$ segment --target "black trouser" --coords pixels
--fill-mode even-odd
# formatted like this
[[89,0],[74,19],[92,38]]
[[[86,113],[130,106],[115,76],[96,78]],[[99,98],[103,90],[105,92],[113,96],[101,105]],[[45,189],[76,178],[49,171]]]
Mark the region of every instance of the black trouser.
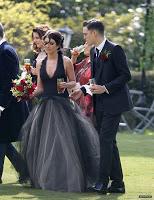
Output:
[[116,142],[116,136],[120,120],[121,116],[121,114],[114,115],[108,114],[105,113],[100,111],[96,111],[96,115],[97,127],[99,133],[100,141],[100,167],[99,182],[103,183],[107,185],[110,179],[111,180],[118,182],[116,183],[121,183],[123,180],[123,176],[120,158],[119,155],[119,153]]
[[14,167],[16,171],[20,174],[21,177],[22,175],[22,171],[24,170],[25,166],[24,160],[23,160],[21,156],[17,151],[14,146],[10,143],[0,143],[0,178],[1,180],[3,171],[4,159],[6,155]]

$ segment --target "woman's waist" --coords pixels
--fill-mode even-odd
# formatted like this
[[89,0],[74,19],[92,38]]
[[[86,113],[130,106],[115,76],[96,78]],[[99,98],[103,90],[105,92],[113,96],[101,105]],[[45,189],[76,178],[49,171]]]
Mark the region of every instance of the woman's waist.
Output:
[[47,91],[44,91],[40,96],[40,97],[47,98],[51,98],[56,96],[57,98],[57,96],[62,97],[63,97],[67,98],[69,95],[67,91],[66,90],[62,93],[58,93],[57,91],[49,91],[51,92]]

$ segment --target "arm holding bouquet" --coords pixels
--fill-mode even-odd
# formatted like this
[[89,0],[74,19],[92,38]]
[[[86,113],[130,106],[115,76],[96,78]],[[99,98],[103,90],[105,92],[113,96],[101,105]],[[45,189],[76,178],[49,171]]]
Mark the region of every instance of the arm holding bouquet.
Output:
[[43,91],[43,86],[40,76],[40,71],[39,69],[37,76],[37,84],[36,88],[33,93],[32,92],[31,98],[36,97],[42,93]]

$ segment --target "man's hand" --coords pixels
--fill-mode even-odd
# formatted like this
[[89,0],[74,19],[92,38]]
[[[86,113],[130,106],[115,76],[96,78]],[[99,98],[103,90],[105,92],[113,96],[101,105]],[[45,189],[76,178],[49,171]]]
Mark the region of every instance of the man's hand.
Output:
[[107,92],[106,87],[104,86],[93,84],[95,85],[90,86],[90,90],[92,93],[93,94],[102,94],[106,92]]
[[83,93],[83,92],[79,89],[74,91],[70,94],[70,98],[75,101],[81,98],[81,96],[85,95]]

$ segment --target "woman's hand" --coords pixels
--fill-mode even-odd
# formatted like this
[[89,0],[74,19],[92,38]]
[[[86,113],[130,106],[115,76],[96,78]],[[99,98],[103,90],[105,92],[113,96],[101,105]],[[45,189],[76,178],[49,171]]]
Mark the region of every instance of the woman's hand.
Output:
[[75,64],[77,59],[80,54],[79,50],[78,52],[76,48],[73,48],[71,51],[71,60],[73,64]]
[[32,66],[31,71],[32,75],[38,75],[38,69],[37,68],[33,68]]
[[78,89],[74,91],[68,96],[73,100],[76,101],[82,97],[83,95],[84,97],[83,91],[82,93],[81,89]]
[[34,68],[32,66],[28,66],[28,67],[24,65],[23,66],[22,68],[23,72],[26,72],[30,73],[32,68]]
[[77,49],[78,48],[73,48],[71,51],[71,55],[75,57],[77,57],[81,54],[80,53]]
[[66,89],[68,85],[67,86],[67,82],[60,82],[59,84],[58,82],[58,87],[61,89]]
[[70,89],[74,87],[75,87],[76,83],[75,81],[72,81],[68,82],[60,82],[58,86],[60,89],[67,89],[65,88]]

